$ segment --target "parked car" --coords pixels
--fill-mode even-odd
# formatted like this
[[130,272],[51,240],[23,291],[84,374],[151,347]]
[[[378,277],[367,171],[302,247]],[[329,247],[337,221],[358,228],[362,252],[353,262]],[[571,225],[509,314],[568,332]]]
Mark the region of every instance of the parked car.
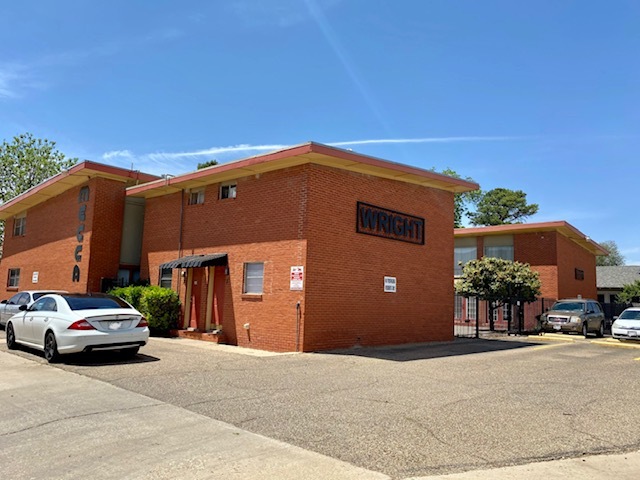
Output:
[[12,316],[19,312],[19,307],[22,305],[30,306],[34,301],[47,294],[56,293],[67,293],[66,291],[50,290],[26,290],[17,293],[7,300],[2,300],[0,303],[0,326],[5,327],[8,319]]
[[599,337],[604,337],[604,332],[605,318],[603,310],[601,306],[597,301],[590,299],[574,298],[576,299],[565,299],[557,301],[551,308],[541,316],[541,330],[547,332],[582,333],[586,338],[590,332]]
[[61,354],[88,352],[95,350],[119,350],[125,356],[134,356],[147,343],[149,336],[148,323],[141,313],[119,297],[103,294],[49,294],[38,299],[30,306],[23,305],[20,312],[9,319],[6,326],[6,341],[8,349],[14,349],[20,344],[42,350],[47,361],[56,362]]
[[631,307],[624,310],[619,316],[615,317],[611,328],[613,337],[621,341],[633,340],[634,341],[640,341],[640,307]]

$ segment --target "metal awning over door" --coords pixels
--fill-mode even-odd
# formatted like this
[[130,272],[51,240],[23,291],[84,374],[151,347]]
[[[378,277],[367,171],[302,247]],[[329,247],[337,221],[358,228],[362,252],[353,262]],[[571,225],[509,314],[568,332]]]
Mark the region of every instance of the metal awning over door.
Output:
[[187,268],[194,268],[214,266],[226,266],[228,263],[227,253],[213,253],[215,254],[192,255],[179,258],[160,265],[160,269]]

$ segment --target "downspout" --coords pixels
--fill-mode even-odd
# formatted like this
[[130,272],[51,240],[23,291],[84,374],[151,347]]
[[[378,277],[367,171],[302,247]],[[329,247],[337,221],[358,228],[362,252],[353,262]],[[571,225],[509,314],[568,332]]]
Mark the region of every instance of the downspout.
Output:
[[[183,231],[184,209],[184,194],[185,190],[182,188],[181,193],[180,219],[179,222],[179,230],[178,253],[178,258],[182,258],[182,241]],[[181,299],[181,290],[183,279],[184,277],[179,273],[178,292],[178,298]],[[183,313],[183,317],[182,321],[184,321],[184,311]],[[185,297],[185,304],[186,302],[186,295]]]

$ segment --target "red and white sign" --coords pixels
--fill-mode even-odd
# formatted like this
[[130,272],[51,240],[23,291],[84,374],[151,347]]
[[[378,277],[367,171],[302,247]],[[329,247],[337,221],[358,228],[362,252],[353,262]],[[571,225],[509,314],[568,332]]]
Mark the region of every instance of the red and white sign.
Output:
[[299,291],[303,290],[303,286],[304,268],[303,266],[291,266],[290,286],[290,290],[295,291]]

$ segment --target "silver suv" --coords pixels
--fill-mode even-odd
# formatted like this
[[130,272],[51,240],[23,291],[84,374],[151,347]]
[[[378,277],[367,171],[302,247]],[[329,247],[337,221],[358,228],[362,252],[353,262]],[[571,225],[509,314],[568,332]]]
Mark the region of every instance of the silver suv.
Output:
[[589,299],[576,298],[574,299],[565,299],[557,301],[551,308],[541,316],[541,327],[544,332],[569,332],[582,333],[586,338],[589,333],[593,333],[598,337],[604,337],[605,316],[601,306],[597,301]]

